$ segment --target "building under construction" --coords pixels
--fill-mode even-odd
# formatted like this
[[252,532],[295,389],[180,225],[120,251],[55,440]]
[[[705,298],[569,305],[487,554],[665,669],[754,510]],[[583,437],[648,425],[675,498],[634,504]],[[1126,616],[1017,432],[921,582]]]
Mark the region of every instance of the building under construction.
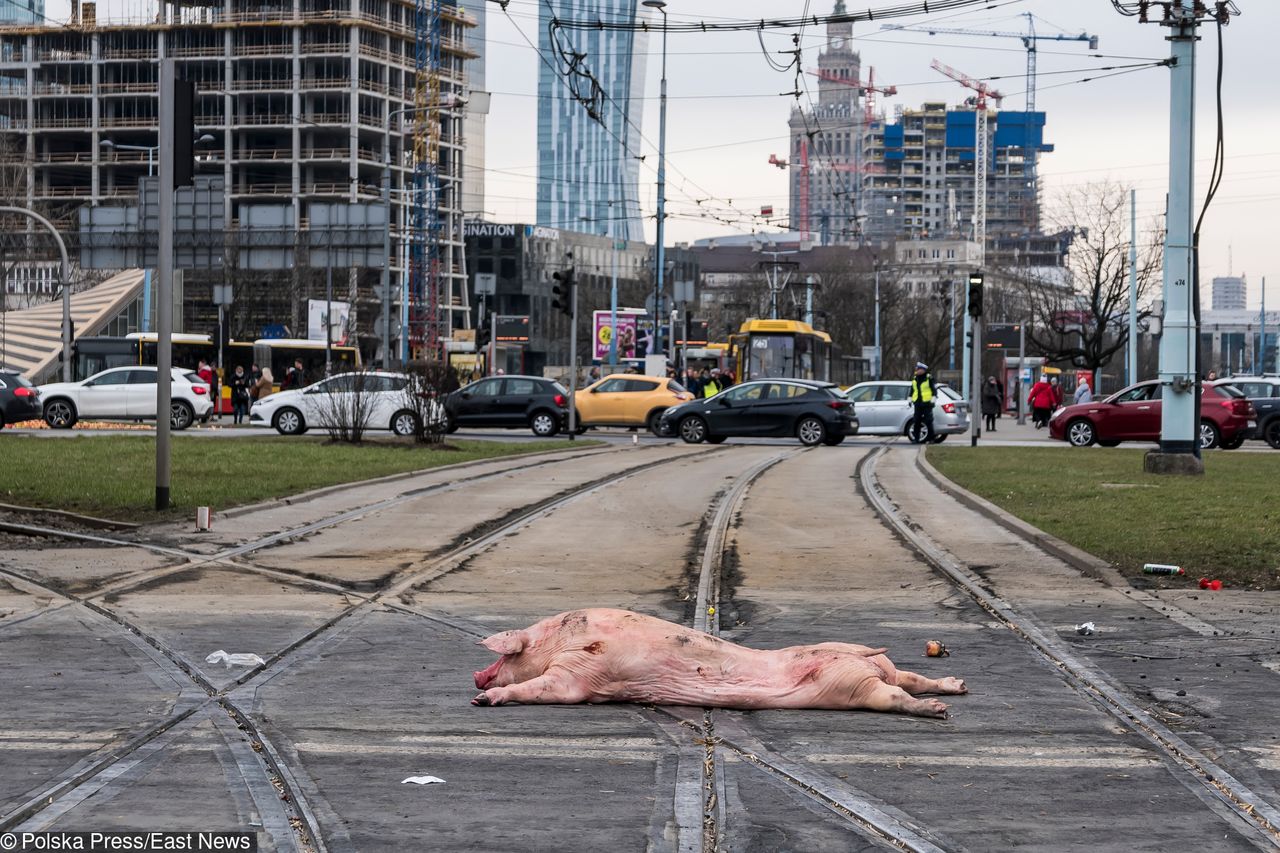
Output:
[[[47,214],[65,234],[75,230],[78,208],[136,201],[139,178],[157,169],[158,58],[175,58],[178,77],[195,81],[196,174],[224,177],[226,222],[237,230],[243,205],[291,205],[300,244],[309,243],[312,204],[381,203],[384,141],[389,138],[393,235],[391,291],[400,310],[436,336],[444,336],[467,315],[461,220],[462,134],[467,51],[465,34],[475,21],[454,3],[437,0],[223,0],[209,4],[154,2],[143,20],[107,16],[107,7],[73,1],[70,23],[0,26],[0,157],[16,180],[2,191],[14,202]],[[324,274],[298,267],[267,273],[237,269],[235,253],[228,253],[224,270],[186,278],[183,323],[189,331],[210,331],[216,313],[210,301],[210,284],[229,280],[237,293],[230,314],[232,335],[257,336],[267,324],[302,324],[307,297],[316,295]],[[353,300],[358,330],[372,348],[375,317],[381,312],[380,269],[356,269],[336,281],[334,298]]]

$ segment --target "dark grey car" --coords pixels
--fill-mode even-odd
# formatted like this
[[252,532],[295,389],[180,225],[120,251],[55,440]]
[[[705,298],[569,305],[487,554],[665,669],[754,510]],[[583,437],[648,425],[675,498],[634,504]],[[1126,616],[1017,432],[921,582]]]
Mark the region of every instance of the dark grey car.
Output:
[[679,437],[687,443],[719,443],[728,437],[796,437],[806,446],[821,444],[833,446],[842,442],[846,436],[857,435],[859,424],[852,405],[833,383],[788,379],[765,379],[746,382],[732,387],[710,398],[693,400],[666,410],[661,417],[660,434]]
[[1236,376],[1215,381],[1214,386],[1230,385],[1242,393],[1253,405],[1257,413],[1257,425],[1251,437],[1264,440],[1273,448],[1280,449],[1280,375],[1267,375],[1258,376]]

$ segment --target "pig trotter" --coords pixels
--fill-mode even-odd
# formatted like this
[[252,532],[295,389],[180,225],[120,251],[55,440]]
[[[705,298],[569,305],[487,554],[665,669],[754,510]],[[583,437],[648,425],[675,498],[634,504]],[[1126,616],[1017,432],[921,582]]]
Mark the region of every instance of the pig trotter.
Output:
[[939,679],[932,679],[904,670],[897,670],[896,684],[911,695],[930,694],[938,694],[961,695],[968,692],[963,680],[952,677],[946,677]]
[[867,698],[865,707],[871,710],[902,713],[918,716],[946,719],[948,706],[937,699],[917,699],[901,687],[880,683]]
[[490,699],[487,692],[480,692],[471,700],[471,704],[477,706],[489,706],[493,704]]

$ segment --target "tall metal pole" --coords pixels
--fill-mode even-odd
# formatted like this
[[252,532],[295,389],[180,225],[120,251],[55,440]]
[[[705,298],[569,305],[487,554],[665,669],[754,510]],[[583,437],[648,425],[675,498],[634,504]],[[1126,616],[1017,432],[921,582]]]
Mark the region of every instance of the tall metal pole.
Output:
[[878,260],[874,264],[874,298],[875,302],[874,331],[875,360],[873,367],[873,375],[876,380],[881,380],[881,364],[882,360],[881,345],[881,317],[880,294],[880,266]]
[[609,361],[612,373],[616,371],[618,356],[617,343],[618,331],[617,327],[618,289],[617,241],[612,234],[613,229],[610,224],[607,229],[612,248],[611,252],[612,260],[610,303],[610,331]]
[[1266,357],[1267,353],[1266,330],[1266,311],[1265,306],[1266,280],[1264,275],[1261,284],[1260,332],[1260,354],[1258,358],[1258,362],[1260,366],[1259,373],[1261,374],[1266,372]]
[[1138,381],[1137,352],[1138,341],[1137,332],[1137,240],[1136,217],[1136,189],[1131,189],[1130,197],[1131,217],[1131,239],[1129,257],[1129,330],[1127,370],[1127,379],[1126,384],[1130,385]]
[[667,99],[667,79],[666,70],[667,48],[667,14],[665,10],[665,3],[660,0],[653,0],[644,4],[660,10],[663,18],[662,59],[662,70],[660,83],[659,156],[657,175],[657,197],[656,264],[654,314],[654,351],[659,354],[663,352],[661,331],[662,299],[664,288],[665,264],[665,154]]
[[1016,399],[1017,425],[1025,425],[1025,410],[1023,384],[1023,371],[1027,370],[1026,364],[1025,341],[1025,321],[1019,324],[1019,366],[1016,378],[1015,389]]
[[955,285],[954,278],[948,282],[949,292],[950,319],[949,328],[949,370],[954,371],[955,367],[956,323],[956,303],[954,291]]
[[329,250],[326,267],[326,284],[325,345],[325,377],[330,376],[332,372],[331,351],[331,329],[333,260],[332,253],[332,224],[330,224],[329,243]]
[[976,447],[981,434],[981,392],[982,388],[981,369],[982,345],[981,347],[982,317],[975,317],[972,324],[973,336],[973,365],[970,372],[972,383],[969,387],[970,400],[971,436],[971,446]]
[[175,131],[175,62],[171,57],[160,60],[159,101],[159,125],[160,155],[158,182],[157,335],[157,391],[155,509],[164,510],[170,507],[171,456],[170,451],[174,254],[174,151],[172,143]]
[[1198,416],[1195,390],[1197,382],[1194,366],[1196,338],[1196,321],[1192,314],[1194,212],[1195,47],[1198,25],[1193,9],[1179,5],[1170,10],[1174,17],[1170,40],[1172,46],[1169,187],[1163,287],[1165,312],[1160,354],[1160,379],[1165,391],[1162,402],[1160,452],[1164,454],[1194,454],[1198,452]]
[[577,334],[578,318],[578,288],[575,274],[570,281],[571,326],[570,331],[570,364],[569,401],[569,440],[574,441],[577,427],[576,398],[578,371]]

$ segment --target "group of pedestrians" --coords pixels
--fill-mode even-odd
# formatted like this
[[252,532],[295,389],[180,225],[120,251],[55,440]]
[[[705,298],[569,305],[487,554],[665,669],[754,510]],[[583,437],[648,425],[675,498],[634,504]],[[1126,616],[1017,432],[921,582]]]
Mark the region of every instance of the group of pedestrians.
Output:
[[[937,394],[935,384],[926,364],[921,362],[916,365],[909,398],[914,410],[910,434],[922,442],[933,434],[933,406]],[[1063,404],[1063,394],[1058,378],[1042,374],[1028,394],[1028,404],[1032,412],[1033,423],[1036,429],[1046,428],[1052,413]],[[997,431],[996,421],[1005,410],[1005,392],[1003,386],[995,376],[989,376],[982,386],[980,408],[987,431]],[[1073,404],[1090,403],[1093,398],[1090,380],[1086,377],[1081,379],[1073,395]]]
[[[233,424],[242,424],[253,402],[271,394],[275,388],[271,368],[259,368],[257,364],[252,364],[247,372],[243,365],[237,365],[231,375],[224,380],[230,391],[230,401],[232,406]],[[216,402],[215,409],[216,414],[221,400],[221,393],[218,375],[206,360],[201,359],[196,372],[209,387],[212,399]],[[301,384],[302,364],[299,359],[289,371],[290,375],[297,373],[294,379]]]
[[[693,368],[687,368],[681,383],[696,398],[709,398],[714,396],[734,384],[733,373],[715,368],[704,368],[699,371]],[[668,376],[673,379],[678,377],[673,369]]]

